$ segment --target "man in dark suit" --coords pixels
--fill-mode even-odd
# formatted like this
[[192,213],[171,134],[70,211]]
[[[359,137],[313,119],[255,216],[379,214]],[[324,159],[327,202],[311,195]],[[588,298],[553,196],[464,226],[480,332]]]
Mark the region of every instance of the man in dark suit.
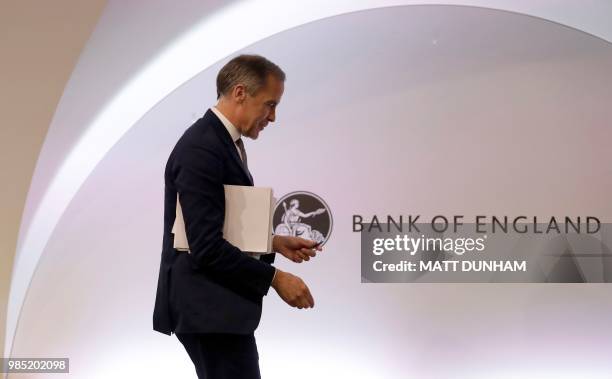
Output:
[[[256,139],[269,122],[275,122],[275,110],[283,94],[285,74],[279,67],[261,56],[241,55],[228,62],[217,75],[217,91],[218,103],[188,129],[178,141],[167,162],[165,176],[164,237],[153,321],[155,330],[170,335],[174,332],[187,351],[195,366],[198,377],[210,379],[229,378],[260,378],[257,350],[254,335],[261,316],[262,298],[272,286],[282,299],[290,305],[301,309],[313,307],[314,301],[305,283],[298,277],[273,267],[274,253],[256,256],[241,251],[223,238],[222,232],[225,209],[224,184],[252,186],[254,182],[249,171],[242,136]],[[315,242],[295,237],[273,236],[273,250],[298,263],[316,256]],[[173,248],[172,227],[176,216],[177,194],[182,208],[190,252],[181,252]]]

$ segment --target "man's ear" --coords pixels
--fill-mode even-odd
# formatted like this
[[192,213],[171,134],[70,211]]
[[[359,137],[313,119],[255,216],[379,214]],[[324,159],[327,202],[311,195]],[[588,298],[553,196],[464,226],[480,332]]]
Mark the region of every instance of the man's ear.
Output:
[[240,84],[234,86],[232,93],[235,101],[240,104],[243,103],[246,98],[246,89],[244,85]]

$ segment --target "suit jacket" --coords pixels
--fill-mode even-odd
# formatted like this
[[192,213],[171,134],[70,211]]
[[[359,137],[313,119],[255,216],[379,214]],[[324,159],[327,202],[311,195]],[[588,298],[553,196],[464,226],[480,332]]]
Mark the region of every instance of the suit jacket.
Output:
[[[254,185],[248,171],[243,165],[229,132],[213,112],[209,109],[206,114],[187,129],[174,148],[166,164],[165,177],[164,229],[161,259],[153,320],[154,330],[167,334],[175,333],[219,333],[250,334],[257,328],[261,315],[262,297],[268,293],[275,270],[273,266],[274,254],[263,255],[260,260],[252,258],[225,240],[222,234],[225,210],[224,184],[243,185]],[[171,230],[175,219],[177,192],[180,198],[191,254],[174,250]]]

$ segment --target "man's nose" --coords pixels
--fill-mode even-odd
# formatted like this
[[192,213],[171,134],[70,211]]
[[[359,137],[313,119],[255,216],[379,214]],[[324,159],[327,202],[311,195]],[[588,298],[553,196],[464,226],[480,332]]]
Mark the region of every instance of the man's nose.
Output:
[[275,120],[275,111],[273,108],[269,113],[267,118],[269,122],[274,122]]

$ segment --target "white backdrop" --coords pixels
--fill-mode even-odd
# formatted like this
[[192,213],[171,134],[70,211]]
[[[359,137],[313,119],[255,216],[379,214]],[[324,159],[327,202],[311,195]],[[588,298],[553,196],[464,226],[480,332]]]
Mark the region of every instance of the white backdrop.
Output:
[[[539,18],[484,8],[448,6],[403,6],[351,13],[319,20],[272,35],[238,51],[263,54],[279,64],[288,74],[285,96],[278,110],[278,121],[247,148],[256,184],[273,186],[278,195],[297,190],[313,191],[323,197],[332,209],[336,226],[324,253],[314,261],[298,266],[279,260],[279,266],[302,276],[312,289],[318,306],[307,312],[290,309],[273,294],[267,298],[258,336],[262,373],[266,378],[350,376],[368,378],[476,378],[569,377],[603,378],[611,371],[608,323],[612,305],[606,285],[370,285],[359,283],[359,235],[351,233],[351,214],[464,214],[597,215],[604,221],[612,215],[609,195],[612,185],[609,150],[612,50],[608,42],[583,32]],[[147,62],[165,41],[196,20],[193,3],[189,20],[180,12],[170,15],[166,33],[157,31],[157,41],[133,50],[139,36],[122,37],[121,26],[138,24],[135,4],[111,2],[84,54],[62,100],[38,164],[21,232],[9,327],[20,317],[11,356],[70,356],[72,377],[189,377],[194,370],[177,340],[151,331],[151,317],[161,245],[164,163],[180,133],[214,102],[214,76],[226,59],[205,68],[182,86],[178,76],[158,78],[174,91],[158,103],[134,103],[134,108],[148,110],[144,117],[130,113],[136,124],[128,125],[117,110],[117,125],[92,122],[105,115],[97,112],[106,103],[123,109],[110,95],[139,70],[135,62]],[[82,143],[86,127],[99,127],[98,143],[113,149],[95,153]],[[85,155],[58,169],[72,146]],[[209,4],[201,10],[209,21],[222,8]],[[192,46],[194,55],[215,61],[204,47]],[[28,289],[22,312],[18,314],[20,289]],[[152,7],[147,22],[168,14]],[[31,283],[27,274],[39,262]],[[115,62],[100,72],[104,60]]]

